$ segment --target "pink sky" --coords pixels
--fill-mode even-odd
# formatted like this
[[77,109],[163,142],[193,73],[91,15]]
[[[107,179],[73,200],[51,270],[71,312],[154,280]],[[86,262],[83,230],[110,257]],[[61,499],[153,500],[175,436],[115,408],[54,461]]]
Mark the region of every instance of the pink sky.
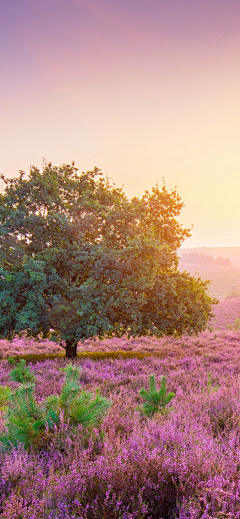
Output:
[[97,166],[111,177],[117,185],[123,185],[128,196],[140,196],[165,177],[168,190],[176,185],[185,205],[180,220],[186,226],[194,225],[192,237],[185,241],[185,246],[240,246],[240,159],[239,146],[240,122],[240,0],[10,0],[0,0],[0,172],[9,177],[16,176],[20,169],[28,171],[31,164],[41,167],[43,157],[56,164],[74,161],[81,172]]

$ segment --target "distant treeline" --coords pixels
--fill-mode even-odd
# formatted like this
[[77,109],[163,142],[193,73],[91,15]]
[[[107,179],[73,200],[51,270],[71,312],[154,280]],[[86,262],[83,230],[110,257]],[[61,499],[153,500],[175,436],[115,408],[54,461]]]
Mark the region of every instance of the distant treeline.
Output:
[[228,258],[224,258],[220,256],[216,258],[214,258],[211,256],[203,254],[193,253],[186,253],[182,254],[181,259],[187,263],[194,264],[210,265],[223,266],[230,266],[232,261]]

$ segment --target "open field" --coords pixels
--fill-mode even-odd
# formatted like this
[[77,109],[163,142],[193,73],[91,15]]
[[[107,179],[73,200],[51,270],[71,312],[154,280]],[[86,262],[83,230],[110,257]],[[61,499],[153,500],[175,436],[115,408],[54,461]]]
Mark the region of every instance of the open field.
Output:
[[[90,359],[77,359],[76,364],[82,367],[80,382],[83,389],[94,393],[98,387],[101,394],[112,400],[112,405],[102,425],[103,439],[96,428],[94,439],[86,441],[80,425],[78,435],[71,435],[71,428],[66,428],[62,422],[43,451],[28,451],[20,447],[6,453],[0,453],[0,516],[4,519],[172,519],[203,519],[240,519],[240,331],[226,329],[240,315],[240,298],[219,304],[215,309],[215,318],[212,322],[213,330],[204,332],[197,337],[184,337],[180,340],[146,338],[128,340],[124,338],[105,341],[87,341],[84,346],[79,345],[79,351],[119,351],[144,352],[152,355],[143,359],[108,359],[97,361]],[[148,374],[155,374],[158,387],[162,375],[167,376],[167,389],[176,393],[167,415],[156,414],[152,419],[142,417],[137,407],[144,403],[138,391],[143,387],[148,390]],[[36,376],[36,395],[38,401],[54,393],[60,393],[63,382],[64,359],[56,359],[30,364]],[[47,342],[27,344],[19,340],[11,344],[1,341],[1,356],[26,351],[49,352],[53,345]],[[16,389],[19,384],[8,379],[11,367],[5,358],[0,361],[1,386],[6,384]]]

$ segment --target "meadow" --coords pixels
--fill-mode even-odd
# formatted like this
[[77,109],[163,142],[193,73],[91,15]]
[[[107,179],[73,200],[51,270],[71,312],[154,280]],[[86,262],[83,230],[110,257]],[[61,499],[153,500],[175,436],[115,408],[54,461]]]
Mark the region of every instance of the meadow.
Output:
[[[240,519],[240,334],[235,321],[240,317],[240,298],[221,303],[214,309],[215,318],[209,323],[212,329],[193,337],[185,336],[178,340],[149,338],[131,339],[124,338],[101,341],[87,341],[78,347],[79,354],[86,352],[90,357],[77,358],[76,365],[81,366],[80,381],[82,389],[95,393],[98,387],[102,396],[111,400],[112,404],[101,426],[93,430],[87,437],[81,425],[74,433],[64,420],[49,435],[44,449],[25,448],[21,445],[6,451],[0,451],[0,516],[4,519],[170,519],[201,519]],[[16,389],[20,384],[11,380],[9,374],[12,368],[7,359],[8,355],[61,353],[62,349],[50,342],[29,342],[19,339],[10,344],[0,340],[1,369],[0,384]],[[36,396],[38,401],[61,391],[64,375],[60,370],[66,363],[63,357],[28,363],[36,378]],[[142,387],[149,389],[149,374],[155,374],[156,384],[160,386],[161,376],[167,376],[167,390],[176,393],[168,407],[170,412],[164,414],[156,413],[152,418],[142,415],[138,407],[144,403],[139,391]],[[94,359],[94,353],[98,352],[115,354],[116,358]],[[132,358],[124,358],[124,353],[132,354]],[[143,358],[133,358],[143,352]],[[2,419],[0,429],[5,427]]]

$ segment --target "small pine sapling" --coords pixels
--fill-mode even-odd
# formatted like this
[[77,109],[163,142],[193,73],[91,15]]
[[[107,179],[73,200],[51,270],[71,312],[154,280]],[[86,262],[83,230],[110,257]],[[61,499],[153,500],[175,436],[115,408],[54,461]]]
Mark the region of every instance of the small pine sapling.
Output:
[[107,412],[108,408],[112,405],[111,401],[101,396],[97,388],[95,398],[91,393],[83,391],[79,394],[75,401],[70,406],[68,411],[68,415],[70,419],[70,424],[81,424],[88,428],[96,427],[100,426],[101,421],[104,416]]
[[23,359],[21,359],[14,370],[13,370],[9,373],[11,380],[22,383],[31,382],[29,383],[35,382],[33,381],[37,379],[36,378],[32,372],[31,372],[29,367],[30,366],[26,367],[26,361]]
[[[46,429],[53,429],[60,421],[60,416],[63,415],[66,422],[70,426],[76,426],[80,424],[91,430],[95,427],[100,426],[101,421],[111,403],[111,402],[100,395],[98,390],[95,397],[90,393],[82,391],[78,381],[80,368],[69,365],[62,371],[65,371],[65,381],[60,395],[52,395],[48,397],[41,403],[36,402],[34,393],[35,385],[29,382],[22,384],[17,391],[9,396],[9,405],[5,422],[5,432],[0,436],[0,440],[5,448],[16,446],[21,442],[28,448],[31,444],[36,448],[40,448],[44,446],[46,441]],[[16,368],[13,379],[19,381],[20,376],[29,375],[34,375],[26,369],[22,371]],[[25,369],[25,364],[21,366]]]
[[5,447],[14,446],[21,442],[26,446],[33,444],[38,447],[42,442],[42,435],[47,425],[51,427],[55,423],[59,420],[57,414],[53,415],[52,411],[46,412],[41,405],[36,402],[34,393],[35,385],[28,383],[24,385],[22,384],[18,390],[11,396],[6,423],[7,434],[2,435],[0,439]]
[[65,412],[70,420],[70,424],[74,425],[81,424],[89,428],[99,426],[102,419],[111,405],[111,401],[99,395],[99,390],[96,391],[96,396],[94,397],[91,393],[83,391],[77,381],[81,369],[70,364],[63,370],[66,374],[66,380],[59,397],[58,406],[60,408]]
[[143,387],[139,392],[143,399],[147,401],[139,408],[142,414],[144,414],[149,417],[153,417],[155,413],[159,413],[159,412],[163,415],[169,412],[169,408],[167,411],[166,407],[171,401],[176,394],[172,392],[167,393],[166,386],[166,377],[162,376],[161,379],[161,385],[159,390],[157,390],[155,382],[155,375],[149,375],[149,393]]
[[59,397],[58,404],[59,408],[67,412],[72,402],[74,401],[81,390],[81,386],[80,386],[78,381],[79,375],[82,369],[71,364],[67,364],[66,368],[60,370],[66,372],[65,378],[65,382],[62,389],[61,393]]

